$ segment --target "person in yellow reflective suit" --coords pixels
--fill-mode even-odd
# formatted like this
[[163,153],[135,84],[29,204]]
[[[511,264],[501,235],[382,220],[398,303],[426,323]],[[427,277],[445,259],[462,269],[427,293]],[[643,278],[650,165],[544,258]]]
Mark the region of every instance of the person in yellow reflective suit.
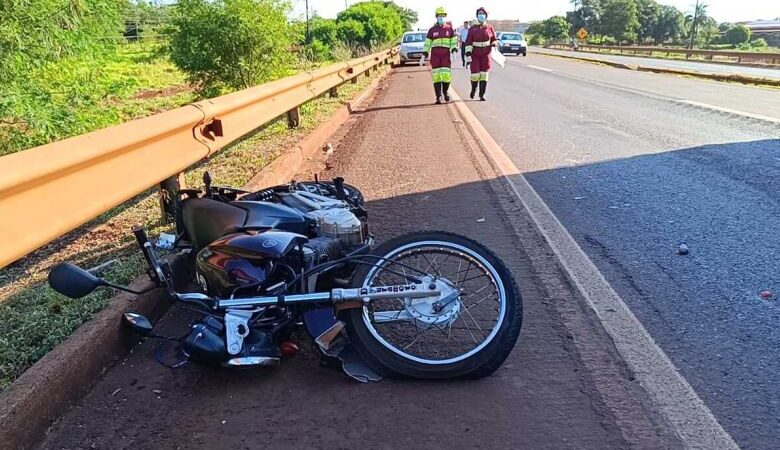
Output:
[[450,102],[449,92],[448,94],[450,84],[452,80],[451,61],[451,53],[457,52],[457,38],[454,30],[451,25],[447,25],[446,20],[447,14],[445,8],[441,7],[436,9],[436,18],[437,22],[428,32],[424,47],[425,57],[430,58],[434,87],[436,98],[436,104],[442,104],[442,96],[445,102]]

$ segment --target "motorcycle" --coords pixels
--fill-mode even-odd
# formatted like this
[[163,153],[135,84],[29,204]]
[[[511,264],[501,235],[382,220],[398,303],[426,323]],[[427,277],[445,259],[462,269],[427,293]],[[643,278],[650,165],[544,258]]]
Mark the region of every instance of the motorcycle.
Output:
[[[148,274],[154,285],[165,290],[170,300],[201,314],[182,339],[156,335],[150,319],[128,311],[123,320],[139,335],[176,342],[184,361],[227,367],[271,366],[279,364],[291,335],[303,325],[323,355],[341,359],[345,372],[362,382],[387,377],[438,379],[458,377],[479,378],[492,374],[509,355],[518,337],[522,320],[522,300],[509,269],[489,250],[470,238],[439,231],[417,232],[401,236],[376,246],[368,225],[368,215],[361,192],[338,177],[331,182],[307,181],[252,192],[212,185],[209,174],[204,175],[205,190],[181,190],[177,208],[175,249],[185,257],[199,288],[196,292],[176,292],[171,265],[159,257],[143,228],[133,230],[149,268]],[[80,298],[103,286],[137,294],[143,293],[112,284],[70,263],[61,263],[49,273],[49,284],[57,291],[71,298]]]

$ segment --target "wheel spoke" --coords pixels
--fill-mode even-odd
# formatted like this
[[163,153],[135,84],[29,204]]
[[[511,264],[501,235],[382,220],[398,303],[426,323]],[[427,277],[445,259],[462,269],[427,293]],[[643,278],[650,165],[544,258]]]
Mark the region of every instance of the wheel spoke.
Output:
[[[408,282],[411,272],[425,274],[436,279],[443,293],[435,298],[411,300],[402,298],[374,301],[371,306],[364,310],[364,322],[381,345],[404,357],[423,362],[446,361],[458,361],[471,355],[486,345],[496,334],[500,325],[505,302],[504,295],[499,287],[500,280],[496,271],[481,255],[469,247],[444,241],[423,241],[409,244],[385,255],[384,264],[370,268],[363,286],[383,286],[399,284],[398,279]],[[395,271],[390,269],[397,266]]]

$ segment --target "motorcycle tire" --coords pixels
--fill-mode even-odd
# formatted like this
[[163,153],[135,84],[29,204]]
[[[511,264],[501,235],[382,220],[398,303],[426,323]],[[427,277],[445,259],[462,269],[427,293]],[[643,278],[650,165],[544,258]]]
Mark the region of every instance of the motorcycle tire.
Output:
[[[485,276],[490,278],[490,285],[495,286],[497,299],[503,291],[503,297],[497,309],[499,316],[495,321],[490,335],[473,350],[457,357],[441,359],[422,358],[391,342],[377,330],[387,324],[374,324],[370,316],[377,317],[375,304],[345,311],[345,316],[352,345],[367,364],[382,376],[393,378],[444,379],[453,378],[482,378],[490,375],[498,369],[511,352],[518,338],[522,323],[522,300],[517,286],[508,268],[494,253],[472,239],[446,232],[431,231],[409,234],[390,240],[372,251],[376,264],[359,264],[350,281],[353,287],[371,287],[375,276],[379,284],[381,276],[376,275],[383,264],[394,264],[387,261],[403,261],[406,256],[424,252],[426,248],[452,255],[460,255],[483,265]],[[460,318],[468,325],[466,314],[471,315],[464,301],[466,293],[462,290],[457,296],[460,314],[454,313],[450,318],[456,317],[449,325],[451,333]],[[464,290],[469,273],[467,269],[463,281],[458,280],[454,286]],[[420,322],[411,320],[415,333],[419,330]],[[399,306],[403,302],[415,302],[408,299],[395,299]],[[407,269],[396,267],[394,271],[409,270],[412,266],[406,265]],[[403,303],[405,308],[416,307],[410,303]],[[473,323],[484,332],[472,315]],[[436,328],[447,336],[444,330],[436,324]],[[455,273],[462,272],[460,263]],[[397,327],[405,327],[407,323],[399,323]]]

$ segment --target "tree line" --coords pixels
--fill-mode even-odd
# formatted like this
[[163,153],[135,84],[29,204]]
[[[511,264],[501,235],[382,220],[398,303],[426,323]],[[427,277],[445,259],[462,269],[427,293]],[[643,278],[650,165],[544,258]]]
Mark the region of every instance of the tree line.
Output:
[[742,24],[720,23],[708,15],[708,4],[697,2],[691,11],[683,12],[673,6],[661,4],[654,0],[570,0],[574,9],[563,16],[554,16],[542,21],[531,24],[527,31],[532,44],[540,44],[546,41],[560,41],[573,38],[582,27],[590,33],[587,41],[600,44],[620,45],[627,44],[682,45],[701,48],[713,45],[726,45],[739,48],[766,47],[766,42],[762,39],[751,36],[750,30]]

